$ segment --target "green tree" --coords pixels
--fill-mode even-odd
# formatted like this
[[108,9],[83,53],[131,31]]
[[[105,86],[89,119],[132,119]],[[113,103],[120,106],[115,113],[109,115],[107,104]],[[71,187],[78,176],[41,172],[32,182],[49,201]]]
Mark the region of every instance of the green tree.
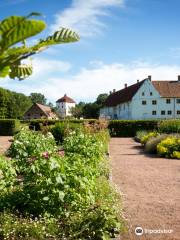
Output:
[[76,106],[71,108],[71,112],[72,116],[76,118],[80,118],[83,117],[84,113],[83,115],[84,111],[83,113],[83,109],[85,105],[85,103],[83,102],[79,102]]
[[83,114],[84,118],[90,119],[91,118],[98,118],[99,116],[99,105],[96,103],[87,103],[83,108]]
[[101,106],[103,106],[108,96],[108,94],[106,93],[102,93],[104,94],[99,94],[96,100],[96,103]]
[[39,93],[32,93],[30,94],[30,98],[33,104],[34,103],[39,103],[45,105],[46,105],[47,100],[43,94]]
[[0,88],[0,118],[7,118],[9,114],[8,113],[8,105],[10,98],[9,100],[9,95],[8,91],[4,90],[6,89]]
[[23,94],[10,91],[6,89],[0,88],[0,118],[18,118],[18,119],[22,118],[23,115],[25,111],[29,110],[28,109],[32,104],[32,102],[29,97],[28,97]]
[[31,63],[27,64],[23,63],[23,60],[28,58],[33,55],[42,51],[51,45],[65,43],[74,42],[79,40],[78,34],[66,28],[62,28],[50,36],[45,39],[40,39],[38,43],[32,46],[27,46],[26,41],[29,38],[38,34],[43,31],[46,27],[45,22],[40,20],[31,19],[32,16],[40,16],[40,14],[34,12],[25,17],[19,16],[12,16],[5,19],[0,22],[0,77],[4,77],[8,76],[13,79],[17,78],[21,80],[31,75],[33,70]]

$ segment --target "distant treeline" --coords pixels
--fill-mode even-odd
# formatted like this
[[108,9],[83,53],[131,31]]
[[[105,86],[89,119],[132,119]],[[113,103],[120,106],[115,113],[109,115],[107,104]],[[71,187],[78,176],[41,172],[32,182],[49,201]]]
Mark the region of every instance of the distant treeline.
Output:
[[6,89],[0,88],[0,118],[3,119],[7,118],[12,119],[20,119],[22,118],[25,111],[32,105],[32,101],[31,98],[23,94],[14,92]]

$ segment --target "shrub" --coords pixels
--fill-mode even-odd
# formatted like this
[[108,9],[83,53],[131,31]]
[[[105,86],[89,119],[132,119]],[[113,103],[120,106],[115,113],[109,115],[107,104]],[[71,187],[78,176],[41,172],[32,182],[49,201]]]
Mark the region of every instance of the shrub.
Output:
[[156,120],[110,120],[108,128],[109,128],[110,134],[113,137],[134,137],[136,134],[136,132],[143,129],[144,130],[150,131],[157,129],[157,127],[158,121]]
[[[15,158],[15,163],[19,169],[23,169],[23,172],[18,176],[18,180],[11,191],[1,197],[0,206],[0,210],[8,212],[4,219],[0,217],[0,233],[3,238],[10,236],[15,239],[45,239],[86,239],[87,235],[91,239],[110,239],[110,237],[114,237],[117,230],[121,229],[123,225],[120,219],[118,204],[119,200],[114,190],[110,185],[106,177],[106,171],[102,163],[106,162],[105,154],[107,150],[107,144],[108,136],[107,132],[103,131],[91,133],[85,131],[72,131],[64,141],[64,147],[65,155],[58,152],[55,146],[55,142],[52,136],[45,136],[38,132],[30,131],[25,131],[17,134],[14,142],[10,150],[11,155]],[[19,212],[14,216],[8,214],[12,212]],[[44,233],[47,232],[47,237]]]
[[78,130],[82,127],[81,126],[79,123],[65,122],[59,122],[54,125],[56,126],[52,126],[50,129],[51,132],[55,139],[57,143],[62,143],[64,139],[68,134],[69,132]]
[[19,120],[11,119],[0,119],[0,136],[12,136],[18,131],[20,127],[20,123]]
[[136,135],[134,139],[136,140],[134,141],[141,142],[141,140],[144,136],[148,134],[149,133],[145,130],[140,130],[136,132]]
[[180,156],[180,139],[179,137],[175,137],[171,136],[172,137],[169,137],[161,141],[157,146],[157,151],[160,156],[168,157],[173,158],[178,158],[179,160]]
[[151,138],[156,137],[160,134],[159,133],[154,131],[155,132],[150,132],[145,135],[141,138],[141,142],[144,146]]
[[180,119],[175,119],[171,120],[165,120],[160,122],[158,126],[158,131],[162,133],[180,133]]
[[36,158],[40,156],[45,152],[51,153],[55,151],[56,151],[57,147],[54,139],[51,133],[49,133],[46,135],[44,135],[40,133],[31,131],[26,129],[22,129],[19,133],[15,135],[14,140],[9,149],[7,154],[11,157],[16,159],[16,163],[19,168],[20,171],[23,171],[28,165],[29,161],[31,161]]
[[160,135],[159,135],[155,137],[150,138],[149,141],[146,142],[145,147],[145,152],[150,153],[157,153],[157,146],[160,142],[168,137],[168,135],[166,134],[162,134]]

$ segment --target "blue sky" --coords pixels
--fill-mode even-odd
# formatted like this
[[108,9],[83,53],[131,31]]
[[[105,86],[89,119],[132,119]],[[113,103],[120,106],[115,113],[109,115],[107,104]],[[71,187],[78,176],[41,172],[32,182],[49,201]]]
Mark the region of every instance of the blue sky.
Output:
[[57,46],[50,48],[45,52],[37,55],[33,57],[34,73],[30,78],[20,82],[16,80],[4,79],[0,79],[0,86],[19,92],[22,92],[28,95],[32,92],[42,92],[50,101],[54,102],[60,97],[66,93],[77,101],[94,101],[99,93],[108,92],[114,88],[119,89],[123,87],[124,83],[131,84],[152,74],[152,79],[157,80],[169,80],[176,79],[180,72],[180,29],[179,25],[180,19],[179,11],[180,7],[180,0],[174,0],[88,0],[0,0],[1,19],[5,18],[11,15],[26,15],[33,11],[39,12],[43,14],[42,18],[47,24],[47,29],[35,39],[29,39],[30,45],[38,38],[47,36],[60,27],[69,27],[78,32],[81,38],[80,42]]

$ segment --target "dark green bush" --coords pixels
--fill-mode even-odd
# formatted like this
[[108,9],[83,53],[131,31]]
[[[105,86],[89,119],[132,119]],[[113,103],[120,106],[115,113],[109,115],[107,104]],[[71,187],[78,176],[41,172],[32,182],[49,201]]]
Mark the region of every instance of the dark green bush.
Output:
[[136,134],[136,132],[143,129],[144,130],[153,130],[157,129],[158,123],[158,121],[156,120],[111,120],[108,127],[110,132],[110,135],[113,137],[134,137]]
[[55,125],[50,127],[50,130],[55,139],[58,144],[63,142],[64,138],[67,136],[70,131],[75,131],[79,129],[80,129],[82,124],[81,124],[78,122],[57,122]]
[[20,127],[20,123],[19,120],[11,119],[0,119],[0,136],[12,136],[18,131]]

